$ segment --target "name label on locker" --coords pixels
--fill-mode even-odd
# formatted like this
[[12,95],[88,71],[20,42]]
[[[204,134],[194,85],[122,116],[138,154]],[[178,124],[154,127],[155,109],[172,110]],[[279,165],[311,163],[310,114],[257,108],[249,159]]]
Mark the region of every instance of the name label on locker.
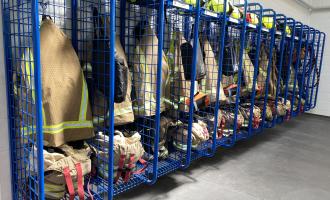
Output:
[[262,31],[265,32],[269,32],[269,29],[265,28],[262,28]]
[[235,19],[231,17],[230,16],[229,21],[237,24],[239,23],[239,20]]
[[256,25],[252,24],[250,24],[249,22],[248,27],[255,29],[256,29]]
[[205,15],[207,15],[213,17],[218,17],[218,14],[213,12],[211,12],[207,10],[205,10]]
[[187,9],[191,8],[188,6],[190,5],[177,1],[173,1],[173,6],[180,8]]

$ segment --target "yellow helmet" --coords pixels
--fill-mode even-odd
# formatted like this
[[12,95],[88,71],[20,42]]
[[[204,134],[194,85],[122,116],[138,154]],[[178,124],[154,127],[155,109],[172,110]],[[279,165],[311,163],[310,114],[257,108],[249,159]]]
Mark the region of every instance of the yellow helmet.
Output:
[[242,14],[238,7],[234,6],[232,6],[233,12],[232,10],[231,16],[232,18],[237,19],[241,19],[242,18]]
[[[224,0],[209,0],[206,5],[206,8],[209,10],[220,13],[224,12]],[[230,6],[228,2],[226,4],[226,12],[229,12],[230,10]]]
[[263,26],[268,29],[274,28],[273,27],[274,20],[273,17],[263,17],[262,20]]
[[184,2],[193,6],[196,6],[196,2],[197,4],[196,0],[184,0]]
[[285,30],[287,34],[287,35],[291,35],[292,33],[292,32],[289,26],[286,26]]
[[247,13],[247,21],[252,24],[257,25],[259,24],[259,20],[258,16],[254,13]]

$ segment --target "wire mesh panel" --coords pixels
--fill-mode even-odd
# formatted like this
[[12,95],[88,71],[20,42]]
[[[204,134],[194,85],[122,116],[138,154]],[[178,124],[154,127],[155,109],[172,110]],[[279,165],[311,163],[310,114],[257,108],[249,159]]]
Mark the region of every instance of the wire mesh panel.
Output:
[[321,72],[322,67],[324,50],[326,35],[322,32],[320,32],[318,36],[318,50],[316,56],[316,61],[317,59],[316,66],[313,77],[313,82],[312,87],[315,89],[312,89],[311,96],[311,101],[310,99],[312,109],[316,107],[317,103],[317,98],[320,80]]
[[282,34],[284,30],[285,32],[285,39],[283,49],[282,65],[281,72],[279,72],[279,76],[280,84],[279,86],[277,95],[279,100],[280,98],[283,104],[286,109],[286,113],[285,116],[277,116],[275,120],[276,120],[276,123],[281,123],[285,120],[289,120],[290,119],[291,111],[291,99],[288,98],[288,91],[292,91],[293,87],[294,79],[292,76],[294,77],[293,54],[294,49],[295,47],[295,43],[296,25],[295,20],[291,18],[287,18],[286,28],[285,26],[283,31],[283,28],[282,30]]
[[[114,102],[114,130],[114,157],[124,157],[124,159],[115,159],[113,164],[114,174],[114,195],[118,194],[134,187],[142,183],[154,183],[158,176],[158,166],[162,165],[158,163],[159,145],[159,133],[160,113],[165,111],[164,97],[160,95],[164,93],[165,84],[168,74],[168,65],[166,60],[162,51],[162,32],[160,28],[164,5],[164,1],[121,1],[116,4],[117,13],[116,18],[115,58],[116,72],[116,78],[119,78],[117,73],[125,73],[124,79],[128,88],[125,90],[124,99],[116,99],[118,93],[115,91]],[[121,135],[136,144],[126,151],[125,156],[120,150],[116,151],[116,142],[117,134]],[[121,64],[126,65],[125,70],[120,72],[117,68]],[[115,90],[121,86],[116,85],[122,83],[116,81]],[[121,163],[125,163],[124,171],[122,170]]]
[[299,89],[298,96],[294,97],[297,101],[297,107],[295,111],[294,112],[293,116],[297,116],[299,114],[304,112],[305,100],[305,93],[306,89],[305,87],[306,79],[305,81],[306,75],[306,69],[309,69],[308,64],[310,60],[310,51],[309,51],[311,36],[312,36],[310,27],[306,25],[304,25],[302,31],[302,45],[300,54],[300,58],[301,60],[299,66],[298,64],[297,73],[297,82]]
[[269,83],[268,104],[275,110],[273,118],[271,121],[268,121],[268,127],[272,127],[275,126],[277,118],[286,116],[287,112],[287,104],[284,100],[280,94],[283,87],[283,81],[281,78],[283,67],[283,63],[285,52],[285,45],[287,32],[291,31],[287,25],[287,20],[286,16],[277,13],[276,18],[276,23],[277,27],[274,50],[272,66],[271,67],[271,71]]
[[303,36],[304,38],[303,29],[304,27],[302,23],[296,21],[295,26],[295,33],[294,48],[292,58],[292,63],[293,69],[289,71],[287,76],[289,79],[288,85],[286,88],[286,93],[287,97],[291,102],[291,112],[290,116],[296,116],[297,112],[299,112],[300,108],[298,108],[299,98],[299,93],[298,74],[298,70],[300,66],[303,62],[304,57],[303,50]]
[[261,124],[254,132],[258,132],[262,130],[265,125],[267,128],[267,122],[272,120],[274,115],[274,111],[268,103],[268,96],[270,89],[270,76],[272,67],[275,62],[274,56],[275,52],[274,47],[275,42],[276,24],[276,14],[273,10],[269,9],[264,9],[263,12],[263,20],[262,18],[264,28],[263,29],[261,45],[260,49],[259,62],[258,74],[257,79],[257,83],[258,89],[255,102],[255,105],[261,109],[261,118],[260,122]]
[[[34,153],[33,149],[37,144],[37,139],[41,139],[36,135],[37,113],[37,103],[35,97],[35,73],[30,69],[26,69],[25,65],[28,67],[34,65],[34,61],[29,58],[30,52],[33,56],[33,24],[34,17],[31,10],[33,6],[31,3],[22,3],[14,1],[2,1],[3,10],[4,30],[7,30],[4,36],[6,49],[5,52],[6,56],[7,78],[8,102],[9,106],[10,120],[11,157],[13,190],[13,199],[23,199],[25,198],[38,199],[39,195],[39,182],[40,178],[37,173],[38,169],[37,154]],[[31,163],[29,159],[30,154],[32,157]],[[27,52],[27,57],[25,58],[25,52]]]
[[[77,34],[76,33],[78,54],[86,79],[88,86],[92,109],[94,130],[96,137],[88,142],[95,149],[92,160],[94,172],[87,177],[85,181],[87,186],[89,195],[96,199],[101,199],[107,196],[111,199],[113,192],[113,183],[115,171],[112,159],[115,160],[113,151],[114,121],[112,116],[114,115],[114,100],[112,95],[122,91],[116,88],[112,80],[114,80],[114,49],[118,45],[111,40],[115,37],[112,33],[114,30],[114,22],[111,21],[114,15],[114,8],[115,1],[95,1],[84,0],[76,2],[77,11],[75,14]],[[121,58],[123,64],[119,67],[124,73],[115,75],[122,76],[128,70],[125,56],[123,56],[122,49],[117,49],[117,56]],[[123,87],[123,83],[116,83]],[[118,99],[119,94],[115,95]],[[124,101],[119,99],[118,101]]]
[[[243,59],[245,44],[246,17],[247,3],[241,4],[237,1],[233,1],[228,6],[229,0],[226,4],[227,18],[224,39],[224,48],[222,66],[222,73],[221,82],[224,92],[226,100],[221,103],[220,106],[218,119],[221,119],[220,124],[221,133],[218,137],[217,146],[233,146],[237,138],[237,133],[243,122],[242,117],[239,113],[239,102],[241,81],[242,73]],[[231,5],[234,11],[232,12],[228,12],[230,5]]]
[[[195,90],[190,92],[193,92],[194,96],[194,119],[192,129],[192,140],[193,146],[192,159],[194,160],[203,156],[214,154],[216,147],[216,140],[219,132],[214,130],[218,130],[218,120],[215,119],[217,114],[220,102],[225,100],[223,89],[220,83],[221,77],[219,74],[221,74],[220,62],[222,62],[222,50],[220,46],[224,41],[224,26],[225,26],[223,18],[224,16],[209,9],[205,7],[201,9],[201,17],[198,29],[198,35],[191,34],[190,38],[187,39],[192,41],[193,37],[198,37],[198,50],[196,70],[197,76]],[[184,36],[185,27],[181,27],[181,31]],[[187,92],[187,97],[190,96],[189,88],[186,88]],[[182,56],[182,60],[187,59],[181,55]],[[192,27],[195,28],[194,21]],[[186,71],[182,71],[183,75]],[[184,67],[185,70],[189,67]],[[181,53],[185,54],[182,50]],[[195,31],[192,28],[191,31]]]
[[39,25],[46,15],[70,37],[71,35],[71,2],[54,0],[46,3],[35,1],[2,1],[3,16],[6,60],[8,95],[10,122],[11,155],[13,191],[13,199],[44,199],[44,187],[43,148],[43,130],[47,133],[47,127],[42,128],[45,123],[42,106],[40,54],[40,44]]
[[315,53],[317,49],[316,47],[315,49],[315,42],[317,34],[315,29],[313,28],[311,28],[310,35],[310,39],[308,42],[308,46],[306,49],[306,53],[308,53],[308,59],[306,65],[306,70],[304,73],[304,79],[305,77],[303,88],[304,86],[302,97],[305,102],[304,107],[304,112],[309,110],[310,108],[310,104],[309,100],[310,94],[310,85],[313,77],[312,75],[314,71],[314,69],[316,65],[316,60]]
[[245,42],[243,57],[243,66],[242,64],[243,71],[241,81],[240,103],[238,115],[238,119],[242,121],[240,133],[240,139],[250,137],[252,134],[254,129],[258,128],[260,123],[261,111],[258,107],[255,106],[255,98],[258,87],[257,86],[257,75],[259,63],[259,59],[258,59],[260,52],[261,41],[262,25],[262,20],[263,10],[260,4],[253,3],[247,5],[247,20],[248,24],[247,25]]
[[317,86],[318,82],[317,79],[315,79],[316,76],[319,77],[318,72],[317,65],[319,57],[318,57],[320,49],[319,45],[320,43],[320,32],[317,30],[315,30],[314,41],[311,45],[312,51],[311,56],[312,56],[311,60],[310,67],[307,73],[309,77],[308,78],[306,88],[306,105],[305,107],[306,111],[311,110],[313,106],[312,99],[314,94],[314,90]]
[[198,89],[198,80],[201,80],[205,75],[203,59],[201,52],[202,47],[199,42],[198,35],[199,19],[200,15],[199,10],[200,6],[186,4],[182,2],[174,1],[168,1],[167,8],[165,15],[164,51],[166,55],[169,65],[169,78],[165,93],[167,111],[163,116],[171,121],[171,125],[168,129],[167,134],[167,139],[169,154],[167,161],[169,163],[177,163],[184,168],[188,167],[191,161],[191,151],[197,147],[202,141],[208,140],[208,134],[205,130],[207,128],[193,119],[193,112],[207,105],[209,100],[207,96]]

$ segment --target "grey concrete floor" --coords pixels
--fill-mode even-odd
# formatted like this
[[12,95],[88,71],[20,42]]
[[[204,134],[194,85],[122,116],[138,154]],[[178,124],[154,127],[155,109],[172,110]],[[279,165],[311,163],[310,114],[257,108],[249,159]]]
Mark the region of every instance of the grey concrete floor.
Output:
[[330,118],[323,117],[305,114],[275,128],[265,130],[263,134],[250,139],[251,140],[239,142],[233,149],[220,149],[215,157],[211,158],[204,158],[193,163],[188,170],[176,172],[164,177],[160,178],[156,184],[152,186],[140,186],[116,198],[120,200],[239,200],[330,200]]

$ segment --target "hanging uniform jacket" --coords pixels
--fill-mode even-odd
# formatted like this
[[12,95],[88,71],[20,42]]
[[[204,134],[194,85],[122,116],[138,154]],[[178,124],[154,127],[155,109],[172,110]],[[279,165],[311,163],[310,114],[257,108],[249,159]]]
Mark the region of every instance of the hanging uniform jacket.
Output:
[[[188,44],[179,30],[173,35],[173,39],[171,42],[171,46],[169,54],[170,60],[172,71],[170,84],[168,84],[166,91],[166,101],[168,105],[172,108],[185,112],[189,111],[190,102],[191,84],[191,80],[186,79],[186,74],[185,70],[191,67],[192,62],[190,60],[190,67],[186,62],[186,69],[183,64],[183,63],[187,58],[184,57],[182,53],[183,53],[182,44]],[[203,93],[204,92],[199,91],[198,83],[196,80],[195,84],[194,95],[194,105],[195,105],[194,109],[198,110],[205,107],[210,104],[210,99],[208,95]],[[200,62],[203,62],[203,58],[200,58]],[[189,60],[193,58],[189,56]]]
[[243,77],[245,85],[246,88],[248,92],[252,92],[253,83],[254,73],[254,66],[250,58],[247,53],[247,51],[248,50],[244,49],[243,56]]
[[[98,14],[97,8],[94,8],[94,30],[93,53],[93,66],[92,68],[94,80],[98,80],[96,86],[94,96],[94,109],[93,107],[94,116],[98,117],[93,119],[95,123],[103,123],[107,124],[108,116],[109,86],[109,75],[110,71],[108,63],[110,62],[109,52],[110,50],[109,38],[110,34],[109,29],[103,29],[105,22],[107,27],[109,27],[109,20]],[[132,87],[131,74],[128,68],[127,59],[118,35],[116,35],[115,42],[115,72],[114,111],[114,125],[123,125],[134,121],[134,116],[131,99],[131,89]]]
[[[42,86],[42,109],[43,123],[44,145],[57,147],[67,142],[86,139],[90,138],[94,136],[91,110],[89,103],[89,98],[87,85],[80,64],[79,60],[72,46],[69,38],[55,25],[51,19],[43,19],[40,29],[40,46],[42,74],[41,80]],[[34,69],[32,49],[26,49],[21,65],[21,69],[26,72],[27,76],[22,77],[30,90],[25,94],[17,94],[20,95],[27,95],[32,97],[32,102],[35,102],[34,78],[33,79]],[[22,124],[21,131],[25,134],[32,134],[36,129],[31,127],[27,127]],[[33,109],[25,107],[28,111]]]
[[264,44],[262,44],[260,48],[259,66],[258,71],[257,82],[258,80],[258,86],[260,89],[260,91],[261,95],[265,95],[266,82],[267,76],[267,72],[269,61],[266,48]]
[[[204,87],[204,91],[205,93],[210,95],[210,99],[211,103],[216,101],[217,89],[217,85],[219,66],[216,58],[215,57],[212,47],[209,42],[207,38],[205,37],[206,38],[202,38],[201,42],[202,44],[204,55],[205,68],[206,72],[206,76],[204,80],[202,80],[206,82],[205,83],[201,85]],[[220,85],[219,92],[220,97],[219,98],[220,101],[224,101],[227,99],[224,93],[223,87],[221,83]]]
[[[165,95],[165,89],[168,82],[169,69],[166,58],[164,52],[162,55],[158,55],[158,39],[150,25],[147,22],[143,21],[136,26],[135,31],[135,37],[137,42],[134,54],[134,59],[133,63],[134,67],[133,71],[135,92],[136,98],[136,103],[134,106],[134,111],[135,115],[146,116],[152,116],[156,114],[156,96],[157,92],[161,92],[162,96],[161,97],[160,109],[162,113],[165,109],[164,97]],[[161,91],[157,91],[157,74],[158,56],[162,56],[162,72]]]

